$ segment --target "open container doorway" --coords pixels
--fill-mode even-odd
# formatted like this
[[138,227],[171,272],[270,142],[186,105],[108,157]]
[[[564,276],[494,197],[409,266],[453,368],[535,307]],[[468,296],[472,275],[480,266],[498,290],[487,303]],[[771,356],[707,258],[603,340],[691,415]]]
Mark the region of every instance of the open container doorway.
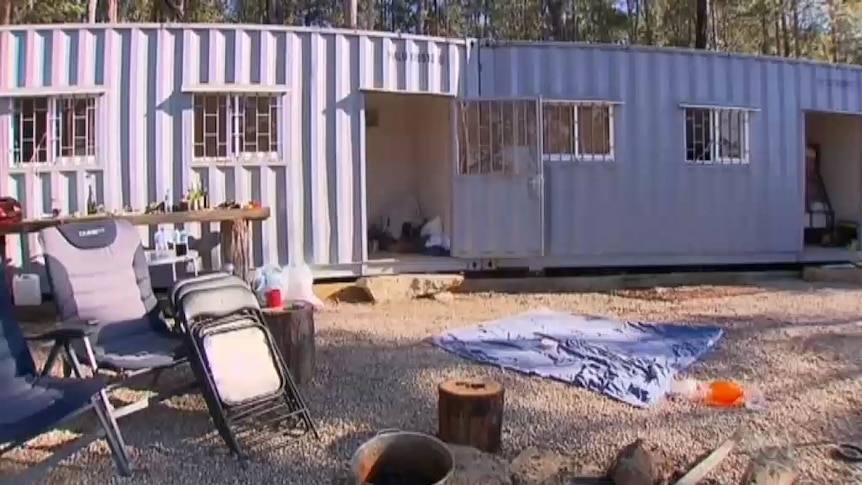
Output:
[[368,247],[367,273],[445,272],[463,270],[466,264],[450,256],[452,225],[453,136],[452,113],[454,97],[442,95],[373,91],[364,91],[367,237]]
[[859,238],[859,226],[862,221],[862,116],[823,112],[805,112],[805,145],[804,156],[805,190],[804,237],[805,248],[802,259],[811,262],[845,262],[858,260]]

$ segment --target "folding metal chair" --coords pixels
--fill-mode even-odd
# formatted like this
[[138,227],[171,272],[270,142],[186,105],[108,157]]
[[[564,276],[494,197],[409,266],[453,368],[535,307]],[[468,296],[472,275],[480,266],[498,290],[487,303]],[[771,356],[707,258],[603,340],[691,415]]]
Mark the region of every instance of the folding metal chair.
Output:
[[246,450],[271,437],[264,433],[253,435],[263,427],[269,427],[283,431],[309,431],[319,440],[318,433],[304,399],[290,374],[266,324],[255,294],[240,280],[228,278],[184,282],[174,293],[178,318],[183,328],[191,350],[190,361],[197,376],[215,426],[231,452],[241,458],[247,458]]

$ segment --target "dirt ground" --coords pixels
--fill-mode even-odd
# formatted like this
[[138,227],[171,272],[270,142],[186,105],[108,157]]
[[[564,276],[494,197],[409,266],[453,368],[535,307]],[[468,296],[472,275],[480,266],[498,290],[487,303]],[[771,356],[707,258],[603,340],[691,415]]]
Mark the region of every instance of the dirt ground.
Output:
[[[506,386],[503,458],[510,459],[529,446],[562,453],[573,468],[604,469],[620,447],[640,436],[662,448],[681,467],[718,444],[741,425],[747,430],[744,445],[710,476],[722,484],[737,484],[749,455],[771,445],[791,445],[802,483],[843,484],[862,483],[862,469],[831,458],[830,443],[862,439],[862,288],[835,287],[785,280],[760,287],[693,287],[592,293],[511,295],[495,294],[456,295],[452,301],[421,300],[388,304],[333,304],[317,315],[317,377],[304,391],[323,435],[320,443],[306,438],[282,442],[259,452],[247,470],[236,464],[214,433],[200,395],[190,394],[120,421],[137,470],[131,479],[114,479],[106,444],[98,442],[53,473],[45,483],[179,483],[183,482],[323,484],[340,475],[358,446],[384,427],[435,433],[438,382],[453,377],[492,377]],[[583,389],[468,362],[422,343],[431,334],[541,307],[634,320],[687,322],[692,325],[718,325],[727,331],[715,350],[683,375],[687,377],[736,379],[762,390],[768,401],[767,410],[711,409],[695,403],[668,399],[649,409],[637,409]],[[50,433],[0,459],[0,470],[16,469],[38,458],[71,435],[69,431]],[[126,402],[146,395],[144,391],[123,389],[118,396]],[[189,378],[179,373],[170,379]],[[40,326],[26,325],[30,332]]]

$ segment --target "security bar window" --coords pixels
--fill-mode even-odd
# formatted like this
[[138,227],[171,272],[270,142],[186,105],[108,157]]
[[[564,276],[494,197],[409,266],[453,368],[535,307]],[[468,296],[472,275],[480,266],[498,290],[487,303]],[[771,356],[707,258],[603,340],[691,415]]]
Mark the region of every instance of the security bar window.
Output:
[[685,108],[685,119],[686,161],[693,164],[742,165],[749,163],[749,111],[739,109]]
[[207,94],[194,96],[194,158],[199,161],[219,161],[253,159],[274,160],[278,158],[279,131],[278,121],[281,105],[279,96],[266,94],[239,95],[219,94]]
[[25,166],[38,164],[81,165],[94,164],[96,151],[96,97],[22,97],[13,100],[12,119],[12,166]]
[[614,160],[613,112],[612,105],[605,103],[573,102],[543,102],[542,112],[543,120],[543,161],[610,161]]
[[459,159],[459,175],[495,175],[512,176],[535,173],[537,166],[536,161],[538,152],[537,119],[537,103],[532,100],[475,100],[460,102],[460,117],[458,133]]

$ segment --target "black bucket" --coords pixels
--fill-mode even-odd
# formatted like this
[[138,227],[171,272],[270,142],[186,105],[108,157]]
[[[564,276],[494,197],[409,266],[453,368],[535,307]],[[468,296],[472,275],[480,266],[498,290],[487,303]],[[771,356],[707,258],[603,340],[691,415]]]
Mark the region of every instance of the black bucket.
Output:
[[442,485],[452,476],[454,468],[454,458],[448,447],[440,440],[432,436],[420,433],[394,430],[382,431],[374,438],[363,444],[354,454],[351,461],[351,471],[356,485]]

